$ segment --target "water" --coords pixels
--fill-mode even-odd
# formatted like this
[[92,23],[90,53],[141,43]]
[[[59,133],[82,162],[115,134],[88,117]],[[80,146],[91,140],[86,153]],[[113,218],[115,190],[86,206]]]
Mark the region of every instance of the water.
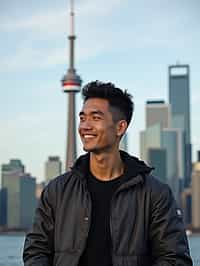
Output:
[[197,236],[192,236],[188,238],[189,242],[190,250],[193,261],[194,266],[200,266],[200,237],[199,235]]
[[[24,236],[14,236],[2,235],[4,236],[0,236],[0,266],[23,266],[22,257],[22,253],[24,240]],[[200,236],[192,236],[190,237],[189,238],[189,242],[191,254],[192,258],[193,258],[194,266],[200,266]]]
[[3,235],[1,236],[0,237],[0,266],[21,266],[23,265],[22,258],[21,254],[22,254],[24,239],[26,237],[22,236],[15,236],[7,235]]

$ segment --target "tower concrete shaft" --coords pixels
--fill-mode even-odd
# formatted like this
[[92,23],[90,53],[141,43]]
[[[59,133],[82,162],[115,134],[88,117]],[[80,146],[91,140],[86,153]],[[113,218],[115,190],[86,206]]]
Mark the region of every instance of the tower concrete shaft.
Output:
[[82,82],[80,76],[77,75],[74,66],[74,61],[75,63],[74,56],[74,49],[75,41],[76,37],[74,33],[74,4],[73,0],[71,0],[70,21],[70,35],[68,36],[69,42],[69,67],[67,72],[64,76],[62,80],[63,91],[67,93],[68,95],[68,102],[67,123],[67,137],[66,158],[66,162],[65,166],[67,172],[71,166],[72,167],[77,155],[76,152],[76,116],[75,112],[76,108],[75,103],[75,97],[76,93],[80,92],[81,84]]
[[73,92],[69,92],[68,95],[68,121],[67,138],[67,142],[66,161],[66,170],[68,170],[73,164],[76,158],[76,126],[75,111],[76,107],[75,103],[75,93]]

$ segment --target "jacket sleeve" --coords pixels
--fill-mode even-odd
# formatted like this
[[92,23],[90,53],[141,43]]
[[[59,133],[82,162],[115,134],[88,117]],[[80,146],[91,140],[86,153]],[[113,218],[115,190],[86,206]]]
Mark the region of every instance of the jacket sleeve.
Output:
[[35,213],[33,225],[31,231],[27,235],[25,239],[23,255],[24,266],[49,266],[53,265],[54,239],[54,203],[55,199],[53,197],[53,188],[48,185],[43,191],[37,207]]
[[183,223],[182,216],[178,210],[176,202],[168,185],[164,184],[160,184],[160,188],[156,192],[152,192],[151,205],[150,237],[151,247],[153,262],[152,266],[192,266],[193,264],[190,256],[187,238],[184,227]]

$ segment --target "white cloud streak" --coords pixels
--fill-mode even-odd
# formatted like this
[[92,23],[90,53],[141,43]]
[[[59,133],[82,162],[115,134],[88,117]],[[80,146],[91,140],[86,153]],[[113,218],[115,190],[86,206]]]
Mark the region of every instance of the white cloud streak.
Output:
[[[30,17],[20,19],[16,20],[8,20],[1,23],[0,29],[5,30],[14,31],[18,30],[39,31],[43,31],[47,33],[57,34],[59,32],[63,32],[63,30],[66,26],[65,20],[69,24],[69,7],[65,9],[62,8],[54,10],[49,9],[37,14],[38,13],[34,14]],[[95,18],[102,17],[110,15],[118,9],[126,1],[118,0],[109,0],[106,5],[102,5],[102,1],[98,0],[87,0],[85,1],[79,2],[76,12],[78,15],[80,20],[86,20]]]
[[[3,32],[8,31],[23,35],[22,36],[21,44],[17,43],[18,47],[15,46],[15,53],[12,53],[8,56],[1,58],[1,65],[0,67],[1,71],[11,71],[36,68],[43,68],[66,63],[66,55],[68,57],[67,40],[62,37],[66,35],[69,27],[69,15],[67,11],[62,9],[58,9],[56,10],[48,10],[39,14],[35,14],[30,17],[17,20],[4,21],[0,26],[0,30]],[[82,44],[78,44],[77,50],[79,50],[78,55],[78,60],[85,59],[98,54],[107,49],[106,42],[96,43],[96,37],[103,35],[103,29],[101,30],[98,26],[98,20],[105,16],[112,15],[115,11],[119,9],[122,4],[122,0],[112,0],[105,6],[98,0],[94,1],[88,0],[81,3],[77,7],[78,19],[80,23],[78,34],[82,36]],[[82,32],[87,32],[87,36],[92,36],[93,40],[88,43],[88,39],[83,37]],[[44,50],[38,45],[41,41],[46,43],[47,45]],[[56,39],[57,44],[59,40],[64,40],[64,42],[59,44],[60,47],[53,47]],[[93,27],[89,24],[92,20]],[[52,42],[52,47],[47,48]],[[107,44],[109,40],[107,37]]]
[[[121,14],[122,9],[128,6],[129,0],[109,0],[104,6],[100,0],[87,0],[77,2],[77,30],[78,40],[76,50],[78,61],[101,55],[106,52],[116,52],[130,49],[130,50],[155,48],[170,49],[178,49],[182,43],[187,44],[193,43],[192,39],[191,29],[180,32],[180,26],[182,22],[184,14],[176,17],[172,14],[171,20],[164,9],[159,12],[159,6],[153,13],[143,0],[140,4],[129,5],[134,8],[132,11],[132,17],[129,16],[129,21],[122,21],[126,19],[126,15]],[[43,12],[34,14],[30,17],[17,20],[4,21],[0,26],[1,31],[8,31],[23,34],[21,44],[16,48],[16,52],[5,57],[1,58],[1,63],[0,70],[4,72],[27,69],[44,68],[66,63],[68,54],[68,47],[67,39],[62,36],[66,36],[69,28],[69,19],[68,8],[64,9],[49,10]],[[40,47],[41,41],[43,46],[47,44],[45,49]],[[55,41],[59,46],[55,46]],[[114,16],[118,13],[118,17]]]

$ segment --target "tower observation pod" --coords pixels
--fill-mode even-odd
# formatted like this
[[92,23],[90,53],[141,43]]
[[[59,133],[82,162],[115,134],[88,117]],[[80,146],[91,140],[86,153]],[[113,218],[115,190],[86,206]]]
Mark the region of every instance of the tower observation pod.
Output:
[[75,112],[76,108],[75,101],[75,97],[76,93],[80,92],[82,82],[80,76],[76,74],[76,71],[74,65],[74,46],[76,37],[74,33],[74,1],[72,0],[70,2],[70,35],[68,36],[69,42],[69,67],[66,74],[62,77],[61,83],[63,88],[63,92],[67,93],[68,97],[67,123],[67,134],[66,141],[67,139],[66,155],[66,159],[65,166],[67,172],[71,166],[72,167],[73,164],[76,159],[77,154],[76,153],[76,117]]

